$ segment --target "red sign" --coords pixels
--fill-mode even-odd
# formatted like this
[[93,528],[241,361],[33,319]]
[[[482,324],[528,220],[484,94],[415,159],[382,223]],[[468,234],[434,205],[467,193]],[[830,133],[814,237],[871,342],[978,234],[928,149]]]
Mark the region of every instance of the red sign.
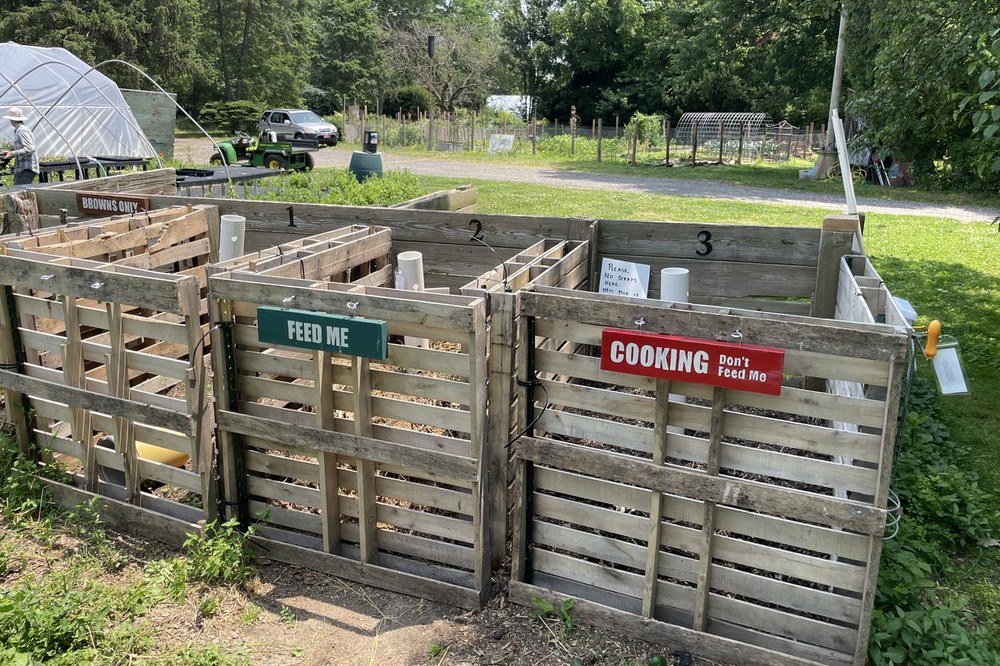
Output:
[[708,385],[772,395],[781,394],[784,350],[674,336],[638,332],[630,330],[604,329],[602,335],[601,369],[611,371]]

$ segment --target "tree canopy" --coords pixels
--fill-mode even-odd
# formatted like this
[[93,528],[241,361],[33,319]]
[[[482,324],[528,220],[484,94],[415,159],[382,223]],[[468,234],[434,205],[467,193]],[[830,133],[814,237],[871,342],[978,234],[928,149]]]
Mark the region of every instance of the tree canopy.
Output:
[[[384,101],[419,100],[443,110],[480,106],[488,94],[529,94],[538,117],[567,119],[573,106],[582,120],[620,116],[624,122],[637,113],[677,116],[684,111],[759,111],[796,125],[826,123],[841,3],[849,14],[842,108],[858,121],[864,142],[908,161],[947,185],[993,186],[1000,177],[1000,41],[996,3],[979,0],[294,0],[280,3],[247,0],[0,0],[0,39],[41,46],[63,46],[90,63],[119,59],[133,63],[177,96],[181,105],[195,113],[208,103],[243,100],[264,105],[312,104],[326,114],[340,109],[347,100],[381,110]],[[141,75],[110,64],[101,69],[126,87],[145,87]],[[435,35],[436,51],[432,59],[427,52],[427,37]]]

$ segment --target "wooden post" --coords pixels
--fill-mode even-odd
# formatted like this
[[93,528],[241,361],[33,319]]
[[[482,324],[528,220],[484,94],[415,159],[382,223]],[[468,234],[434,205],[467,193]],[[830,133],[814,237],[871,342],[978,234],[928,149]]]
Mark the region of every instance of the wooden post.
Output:
[[[318,454],[319,480],[321,503],[323,546],[324,552],[337,554],[341,553],[341,513],[340,508],[338,459],[336,454],[325,452]],[[320,351],[315,354],[316,376],[314,387],[316,394],[315,419],[317,427],[324,430],[335,430],[335,415],[332,360],[329,352]],[[361,463],[359,459],[357,472],[358,494],[358,515],[363,549],[366,533],[363,492]]]
[[488,360],[489,388],[488,400],[491,406],[502,406],[490,413],[488,422],[490,447],[487,473],[492,482],[490,500],[493,506],[490,530],[492,551],[491,560],[494,565],[499,565],[504,555],[508,522],[508,511],[514,498],[508,499],[507,482],[513,471],[508,444],[513,434],[512,408],[515,389],[513,379],[514,367],[516,294],[499,291],[488,293],[490,305],[490,318],[489,336],[490,356]]
[[665,119],[665,137],[666,141],[665,158],[665,166],[670,166],[670,146],[672,130],[671,127],[671,123],[669,119]]
[[[651,490],[650,499],[649,537],[647,541],[646,577],[643,589],[642,616],[651,618],[655,616],[658,582],[658,575],[660,555],[660,547],[665,500],[663,493]],[[653,438],[652,465],[663,466],[666,459],[669,413],[669,380],[657,379],[655,398],[656,403],[655,420],[655,428]]]
[[570,122],[571,150],[571,156],[575,156],[575,140],[578,122],[579,122],[576,113],[576,108],[574,104],[572,107]]
[[[378,537],[376,489],[376,473],[375,464],[372,460],[358,457],[356,461],[357,512],[359,527],[359,553],[361,561],[368,564],[378,564]],[[372,392],[370,367],[368,358],[352,357],[352,373],[354,381],[354,391],[352,395],[352,409],[354,417],[354,434],[369,438],[373,437],[372,413]],[[327,552],[340,553],[339,532],[338,527],[336,549]],[[338,514],[335,518],[339,523],[339,497],[337,499]],[[334,486],[333,492],[338,494],[338,487]]]
[[631,151],[631,155],[630,162],[631,166],[635,166],[637,157],[637,146],[638,128],[637,124],[633,129],[632,134]]
[[691,166],[694,167],[696,166],[697,141],[697,135],[698,125],[697,121],[692,123],[691,138],[692,143],[691,158]]
[[[705,631],[709,617],[709,609],[714,539],[715,532],[716,502],[707,500],[704,504],[704,516],[702,524],[701,546],[699,552],[699,569],[693,614],[692,627],[695,631]],[[718,476],[720,471],[725,395],[725,388],[715,387],[713,393],[706,470],[708,476]]]
[[475,150],[476,134],[476,112],[472,110],[471,117],[471,134],[469,150],[473,151]]
[[740,129],[738,148],[736,163],[741,165],[744,146],[744,139],[746,132],[747,128],[747,124],[744,122]]
[[600,163],[602,162],[602,121],[603,120],[599,119],[596,121],[597,125],[597,162]]
[[818,259],[816,284],[811,311],[811,316],[819,318],[832,318],[835,312],[841,257],[852,252],[854,235],[861,235],[860,219],[853,215],[826,215],[824,219],[821,233]]
[[536,154],[537,130],[537,118],[533,108],[532,123],[532,140],[531,138],[532,146],[532,155]]
[[721,164],[723,163],[724,134],[724,126],[722,121],[720,119],[719,126],[718,136],[719,148],[719,156],[718,163]]
[[617,114],[615,117],[615,139],[617,139],[619,134],[619,117]]
[[[20,454],[27,459],[37,460],[37,454],[34,444],[33,424],[35,419],[30,413],[26,396],[22,393],[9,389],[3,391],[6,400],[5,407],[8,421],[14,424]],[[13,287],[5,285],[0,287],[0,361],[7,367],[17,367],[20,352],[16,340],[18,323],[14,315]]]
[[596,120],[592,120],[592,126],[591,137],[592,141],[595,138],[597,125],[597,120],[595,119]]

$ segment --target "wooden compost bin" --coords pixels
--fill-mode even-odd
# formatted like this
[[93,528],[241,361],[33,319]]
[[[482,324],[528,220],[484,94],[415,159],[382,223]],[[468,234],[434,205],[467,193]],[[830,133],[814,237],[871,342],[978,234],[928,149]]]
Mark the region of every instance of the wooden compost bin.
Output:
[[[212,412],[205,391],[203,355],[205,269],[210,255],[209,226],[218,213],[213,207],[183,207],[0,238],[5,289],[3,339],[5,362],[17,368],[6,371],[2,383],[16,404],[30,404],[30,418],[13,418],[22,452],[65,467],[73,475],[72,485],[193,522],[211,515],[216,489],[211,470],[213,455],[211,446]],[[76,497],[64,488],[63,497]]]
[[[827,216],[822,229],[551,218],[152,196],[151,206],[217,202],[221,212],[245,215],[253,258],[231,263],[209,278],[213,331],[216,399],[226,503],[244,520],[258,519],[272,555],[354,580],[469,607],[480,606],[488,596],[489,563],[499,555],[503,522],[491,520],[507,506],[502,480],[510,481],[512,552],[510,599],[529,606],[535,597],[576,600],[573,616],[708,657],[743,664],[862,664],[865,660],[882,539],[885,531],[898,403],[909,347],[909,331],[863,251],[856,218]],[[776,394],[601,369],[604,330],[616,329],[722,345],[736,359],[742,346],[762,348],[782,358]],[[260,342],[257,307],[386,320],[391,334],[387,360],[376,360]],[[462,297],[390,290],[391,260],[342,269],[335,279],[314,257],[334,249],[307,237],[361,224],[390,228],[393,251],[421,251],[428,285],[466,292]],[[690,303],[661,302],[655,276],[647,300],[594,294],[604,257],[662,267],[684,267],[690,270]],[[68,204],[71,193],[36,191],[39,211],[49,216]],[[430,339],[432,349],[407,348],[396,336]]]
[[[269,556],[368,584],[472,608],[482,607],[490,593],[490,481],[484,472],[486,448],[486,368],[489,339],[483,298],[399,291],[381,286],[393,280],[389,231],[373,229],[353,246],[326,248],[307,239],[296,252],[263,252],[231,262],[236,269],[210,277],[213,322],[224,324],[213,335],[219,443],[227,505],[244,521],[255,520]],[[340,327],[387,325],[385,358],[373,358],[290,337],[283,343],[272,340],[260,323],[259,317],[316,320]],[[367,271],[351,284],[336,284],[328,280],[358,267]],[[405,346],[403,336],[429,340],[429,348]],[[370,253],[357,252],[358,242],[368,242]],[[355,268],[342,263],[354,259]]]
[[[511,600],[530,606],[533,598],[575,599],[574,616],[706,656],[740,664],[864,664],[884,530],[900,390],[910,338],[897,313],[868,314],[864,323],[709,305],[663,302],[533,286],[518,293],[517,431],[528,430],[514,443],[515,471]],[[864,258],[842,259],[858,242],[833,219],[821,233],[800,234],[784,229],[780,253],[768,243],[756,250],[757,228],[629,223],[598,224],[602,251],[632,260],[647,256],[654,266],[685,265],[685,252],[703,250],[708,230],[716,262],[690,260],[692,300],[762,304],[772,301],[789,309],[830,307],[830,313],[869,310],[858,282],[874,281]],[[622,330],[656,344],[678,344],[681,337],[737,360],[755,347],[784,356],[778,395],[713,384],[689,373],[681,380],[602,368],[605,334]],[[832,294],[815,277],[833,274]],[[628,237],[647,239],[641,247]]]
[[495,480],[492,535],[493,563],[498,565],[506,553],[509,535],[506,517],[512,508],[508,489],[513,482],[513,466],[508,445],[513,435],[515,403],[513,357],[516,327],[516,292],[531,285],[559,286],[570,289],[587,289],[591,262],[589,241],[564,241],[549,239],[538,242],[463,286],[461,294],[486,297],[491,335],[489,371],[489,403],[491,407],[489,425],[489,477]]

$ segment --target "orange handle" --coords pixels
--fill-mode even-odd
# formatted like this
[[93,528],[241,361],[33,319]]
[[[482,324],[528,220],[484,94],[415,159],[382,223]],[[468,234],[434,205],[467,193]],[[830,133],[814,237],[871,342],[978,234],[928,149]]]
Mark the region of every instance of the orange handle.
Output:
[[925,357],[932,360],[936,355],[937,351],[937,347],[941,332],[941,323],[937,320],[933,320],[928,324],[927,331],[927,343],[924,349]]

